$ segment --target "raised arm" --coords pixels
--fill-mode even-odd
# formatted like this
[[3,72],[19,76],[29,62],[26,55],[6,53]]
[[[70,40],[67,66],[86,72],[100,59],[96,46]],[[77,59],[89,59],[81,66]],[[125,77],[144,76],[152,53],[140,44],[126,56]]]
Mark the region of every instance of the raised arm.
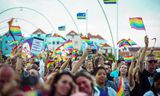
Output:
[[68,58],[68,60],[62,64],[62,66],[60,68],[59,72],[61,72],[68,66],[69,62],[71,59],[72,58]]
[[90,51],[91,53],[91,49],[88,48],[83,54],[81,58],[77,63],[77,64],[74,65],[71,71],[73,74],[76,73],[79,68],[80,68],[81,64],[85,61],[86,57],[87,56]]
[[145,54],[148,47],[149,41],[148,42],[148,38],[149,37],[145,36],[145,48],[143,49],[141,54],[138,60],[137,64],[139,65],[140,71],[140,72],[144,72],[143,71],[145,68],[144,60],[145,58]]
[[135,62],[133,61],[130,66],[128,73],[128,76],[130,88],[133,88],[135,85],[133,72]]

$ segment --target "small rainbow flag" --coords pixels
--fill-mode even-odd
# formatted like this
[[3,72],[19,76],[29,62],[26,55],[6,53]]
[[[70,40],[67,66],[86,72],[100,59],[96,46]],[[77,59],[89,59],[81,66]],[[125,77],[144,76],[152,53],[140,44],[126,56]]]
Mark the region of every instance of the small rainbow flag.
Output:
[[10,26],[10,30],[14,36],[15,35],[18,36],[22,36],[20,28],[20,26]]
[[86,36],[81,36],[81,39],[85,41],[88,45],[93,46],[93,41],[90,41],[89,38],[85,37]]
[[75,61],[76,57],[77,56],[73,55],[71,61]]
[[118,47],[125,47],[130,46],[129,42],[127,41],[129,40],[123,39],[122,39],[116,44],[120,46]]
[[60,62],[63,60],[61,56],[62,55],[57,55],[57,60]]
[[18,44],[18,40],[16,40],[12,42],[11,41],[10,46],[17,46]]
[[135,58],[132,56],[125,56],[124,58],[125,62],[130,62]]
[[125,96],[123,87],[122,83],[123,85],[122,80],[122,78],[120,78],[120,83],[119,87],[117,91],[117,96]]
[[19,46],[15,46],[12,50],[11,55],[11,57],[13,57],[18,47]]
[[62,53],[60,49],[58,47],[55,51],[56,56],[58,53],[60,55]]
[[68,50],[73,49],[73,44],[71,40],[68,40],[66,43],[65,41],[64,48]]
[[129,39],[128,40],[129,44],[132,46],[133,45],[137,45],[133,40]]
[[73,55],[77,54],[77,50],[75,48],[73,51],[72,49],[72,54],[75,54]]
[[53,60],[49,60],[47,63],[47,67],[48,69],[53,66],[54,61]]
[[131,29],[132,28],[139,30],[145,30],[145,27],[143,21],[141,17],[135,17],[133,18],[129,18],[130,22]]
[[53,51],[51,55],[52,59],[54,57],[55,53],[55,51]]
[[122,42],[126,42],[128,40],[124,39],[122,39],[118,41],[117,44],[117,45],[121,43]]

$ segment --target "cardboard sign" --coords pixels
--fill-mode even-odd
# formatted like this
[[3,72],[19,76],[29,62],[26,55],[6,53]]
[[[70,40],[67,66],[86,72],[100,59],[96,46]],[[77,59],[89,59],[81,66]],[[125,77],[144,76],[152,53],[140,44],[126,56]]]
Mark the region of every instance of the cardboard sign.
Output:
[[43,46],[43,41],[45,40],[38,38],[34,37],[32,45],[31,52],[32,53],[37,55],[41,53]]

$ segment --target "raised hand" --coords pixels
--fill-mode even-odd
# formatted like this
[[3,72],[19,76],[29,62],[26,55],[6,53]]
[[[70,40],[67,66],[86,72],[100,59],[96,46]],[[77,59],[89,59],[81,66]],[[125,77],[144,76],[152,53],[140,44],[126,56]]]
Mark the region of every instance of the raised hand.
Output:
[[144,39],[145,45],[147,47],[148,47],[149,41],[147,34]]

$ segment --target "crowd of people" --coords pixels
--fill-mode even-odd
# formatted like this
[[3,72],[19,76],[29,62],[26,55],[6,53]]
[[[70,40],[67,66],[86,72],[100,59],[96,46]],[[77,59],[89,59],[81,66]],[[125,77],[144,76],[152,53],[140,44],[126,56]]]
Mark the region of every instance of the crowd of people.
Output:
[[[56,58],[50,58],[50,51],[47,51],[46,59],[43,59],[41,55],[37,56],[38,60],[31,58],[24,59],[21,55],[22,47],[23,46],[19,45],[13,57],[1,58],[0,69],[0,96],[160,96],[160,71],[158,67],[159,63],[152,51],[147,57],[146,54],[146,49],[147,51],[149,41],[147,36],[145,36],[144,41],[145,47],[140,49],[137,53],[138,53],[134,58],[132,62],[128,63],[123,60],[119,60],[115,61],[106,59],[104,54],[98,52],[95,54],[91,54],[92,50],[88,47],[86,50],[81,56],[77,57],[73,63],[71,60],[71,56],[69,56],[65,62],[60,62],[56,61]],[[49,59],[54,59],[55,61],[53,65],[49,69],[45,66]]]

